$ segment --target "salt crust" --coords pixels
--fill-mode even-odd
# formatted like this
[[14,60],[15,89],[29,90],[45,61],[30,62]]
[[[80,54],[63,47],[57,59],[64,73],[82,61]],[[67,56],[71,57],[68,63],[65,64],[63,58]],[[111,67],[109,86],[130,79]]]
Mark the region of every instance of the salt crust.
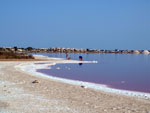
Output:
[[[72,61],[66,61],[60,62],[54,63],[56,62],[45,62],[45,64],[41,64],[39,63],[38,65],[34,63],[24,63],[16,66],[17,69],[21,69],[22,71],[27,72],[34,76],[37,76],[46,78],[54,80],[61,82],[70,84],[74,85],[85,86],[89,88],[96,89],[94,90],[99,90],[107,92],[119,94],[129,96],[137,97],[139,98],[150,99],[150,94],[148,93],[139,92],[133,91],[123,90],[111,88],[110,89],[107,85],[99,84],[92,83],[80,81],[67,79],[56,77],[44,74],[36,71],[38,69],[50,69],[52,65],[60,64],[71,63],[80,63],[80,61],[76,61],[70,60]],[[85,62],[81,62],[84,63],[97,63],[97,61],[83,61]]]

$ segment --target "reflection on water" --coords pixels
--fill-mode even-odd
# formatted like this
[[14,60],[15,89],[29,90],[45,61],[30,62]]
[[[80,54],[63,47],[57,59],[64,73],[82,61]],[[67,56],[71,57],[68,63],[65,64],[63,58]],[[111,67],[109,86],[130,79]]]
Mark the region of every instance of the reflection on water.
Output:
[[[150,93],[150,68],[149,70],[150,64],[150,55],[146,55],[140,54],[137,55],[133,54],[68,54],[68,56],[72,59],[74,59],[79,60],[79,56],[83,56],[83,60],[96,60],[100,63],[96,64],[60,64],[52,67],[52,69],[47,69],[37,70],[40,71],[40,72],[59,77],[77,80],[85,81],[94,83],[105,84],[109,86],[110,87],[121,89],[131,90],[136,91],[146,92]],[[65,54],[47,53],[48,54],[43,54],[50,57],[54,57],[65,58]]]
[[83,63],[79,63],[79,66],[83,65]]

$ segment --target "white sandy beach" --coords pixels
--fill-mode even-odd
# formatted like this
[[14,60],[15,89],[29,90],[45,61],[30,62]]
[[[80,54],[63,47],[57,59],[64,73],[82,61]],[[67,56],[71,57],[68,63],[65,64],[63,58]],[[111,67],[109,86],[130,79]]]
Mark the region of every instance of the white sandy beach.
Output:
[[[28,66],[28,73],[19,68],[26,65],[31,66],[35,66],[31,64],[42,62],[50,62],[48,61],[0,61],[0,112],[3,113],[104,113],[102,112],[111,113],[146,113],[150,113],[150,101],[149,94],[144,94],[140,97],[141,96],[135,95],[135,96],[128,94],[128,96],[124,95],[124,93],[120,93],[116,94],[115,92],[111,91],[108,92],[100,90],[95,89],[89,86],[86,88],[81,88],[80,84],[76,85],[72,81],[72,84],[63,82],[57,79],[47,78],[48,77],[39,76],[30,69],[34,69]],[[43,58],[48,60],[52,63],[46,65],[48,66],[52,64],[65,62],[61,59],[53,59]],[[64,61],[67,63],[79,63],[76,61]],[[39,83],[31,83],[35,80],[38,80]],[[40,59],[43,57],[36,56],[36,58]],[[141,97],[146,96],[143,98]],[[38,67],[41,68],[43,67]]]

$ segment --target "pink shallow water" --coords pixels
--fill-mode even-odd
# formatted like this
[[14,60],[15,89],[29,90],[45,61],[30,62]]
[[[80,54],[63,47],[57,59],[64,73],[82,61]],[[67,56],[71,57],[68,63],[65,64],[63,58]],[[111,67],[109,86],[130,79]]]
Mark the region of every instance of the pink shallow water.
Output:
[[[77,60],[79,55],[82,55],[84,60],[96,60],[100,62],[97,64],[85,64],[81,65],[75,64],[58,64],[54,66],[53,65],[51,69],[41,69],[37,71],[40,72],[50,75],[58,77],[76,80],[84,81],[93,83],[104,84],[108,86],[113,88],[129,90],[134,91],[145,92],[150,93],[150,68],[149,70],[150,64],[150,55],[146,55],[116,54],[70,54],[70,58],[71,57]],[[60,57],[59,55],[57,54],[48,54],[49,56],[54,57]],[[66,57],[63,53],[61,56],[62,57]]]

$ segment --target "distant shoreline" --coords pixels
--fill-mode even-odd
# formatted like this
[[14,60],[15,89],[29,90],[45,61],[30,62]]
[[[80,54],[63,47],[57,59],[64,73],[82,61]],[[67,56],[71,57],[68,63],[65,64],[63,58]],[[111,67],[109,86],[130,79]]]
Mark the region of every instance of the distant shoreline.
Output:
[[69,48],[35,48],[29,47],[25,48],[9,47],[0,47],[0,51],[4,51],[11,52],[11,51],[21,53],[107,53],[122,54],[150,54],[150,50],[120,50],[116,49],[114,50],[110,50],[94,49],[85,49]]

